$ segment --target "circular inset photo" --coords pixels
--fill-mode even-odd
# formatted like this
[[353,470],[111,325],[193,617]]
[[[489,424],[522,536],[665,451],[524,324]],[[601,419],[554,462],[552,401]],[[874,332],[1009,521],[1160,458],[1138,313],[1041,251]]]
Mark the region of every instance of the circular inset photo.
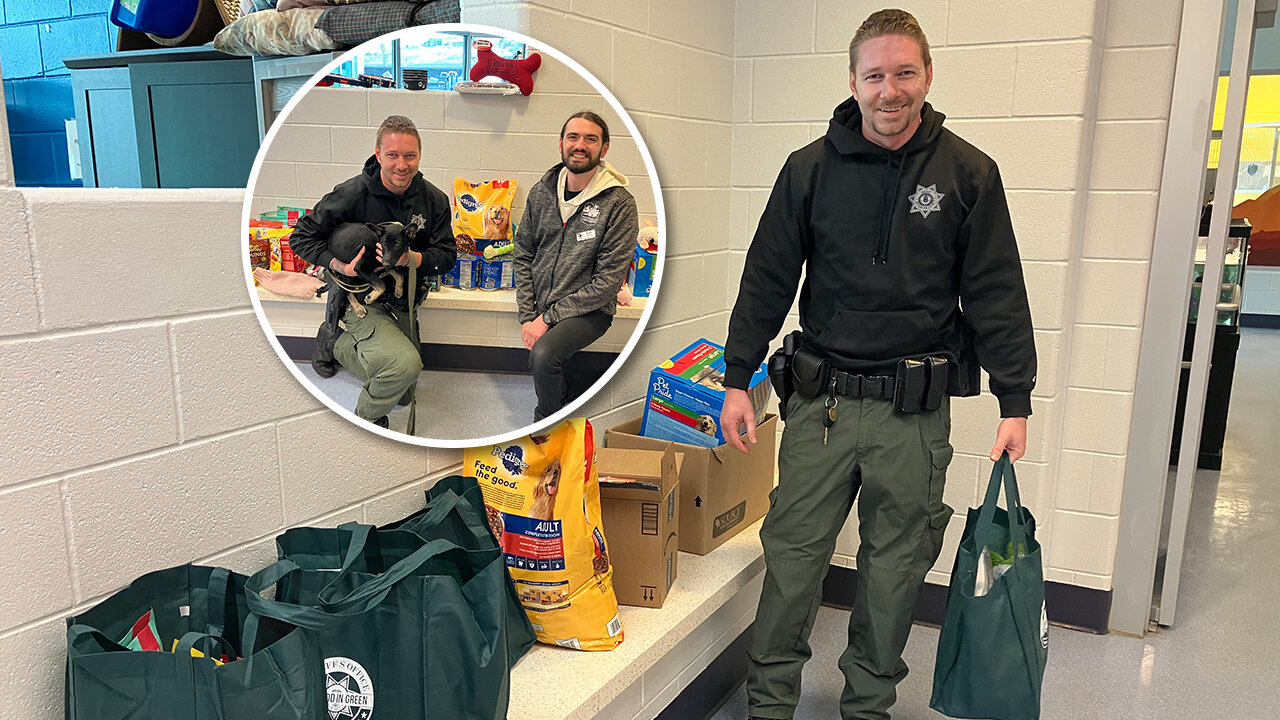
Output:
[[571,58],[526,36],[487,26],[452,24],[408,28],[366,43],[340,56],[307,82],[280,111],[258,154],[245,199],[246,275],[260,322],[280,357],[304,386],[330,408],[380,434],[425,446],[464,447],[498,443],[544,429],[564,418],[602,388],[629,354],[651,314],[661,275],[666,222],[653,161],[633,121],[605,87]]

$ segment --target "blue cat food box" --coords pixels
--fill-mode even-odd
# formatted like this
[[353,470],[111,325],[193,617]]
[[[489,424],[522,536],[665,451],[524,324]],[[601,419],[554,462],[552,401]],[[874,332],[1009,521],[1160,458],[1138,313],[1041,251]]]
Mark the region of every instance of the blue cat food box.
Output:
[[[712,448],[725,444],[725,439],[719,427],[720,414],[725,396],[723,347],[706,339],[700,339],[652,371],[640,431],[641,436]],[[771,392],[767,376],[766,365],[762,363],[749,380],[748,394],[755,412],[756,425],[763,421]]]
[[634,250],[627,281],[634,297],[648,297],[651,293],[654,272],[657,256],[656,252],[644,251],[637,245]]

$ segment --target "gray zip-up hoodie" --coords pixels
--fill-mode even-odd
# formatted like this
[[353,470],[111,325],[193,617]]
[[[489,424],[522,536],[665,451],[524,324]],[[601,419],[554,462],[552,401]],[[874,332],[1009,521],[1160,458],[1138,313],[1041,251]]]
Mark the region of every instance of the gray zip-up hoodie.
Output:
[[569,203],[562,202],[564,164],[559,163],[550,169],[529,192],[523,217],[516,232],[513,259],[519,323],[529,322],[540,314],[549,325],[597,310],[616,314],[616,296],[625,281],[638,233],[638,215],[635,200],[627,189],[628,179],[603,160],[587,188]]

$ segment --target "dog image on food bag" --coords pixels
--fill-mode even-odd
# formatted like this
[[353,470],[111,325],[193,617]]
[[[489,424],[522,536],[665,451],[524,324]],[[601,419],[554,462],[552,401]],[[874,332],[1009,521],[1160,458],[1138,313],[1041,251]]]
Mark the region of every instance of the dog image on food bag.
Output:
[[589,422],[580,418],[567,420],[543,435],[518,439],[505,444],[465,450],[463,473],[475,477],[483,492],[490,523],[506,556],[507,568],[540,642],[581,650],[611,650],[623,641],[623,629],[612,584],[613,572],[601,519],[600,494],[595,465],[594,433]]
[[560,478],[560,460],[554,460],[541,475],[534,490],[534,502],[530,510],[530,517],[545,520],[552,520]]
[[484,214],[484,228],[483,239],[489,239],[503,240],[510,237],[510,211],[506,206],[499,204],[494,204],[487,207]]

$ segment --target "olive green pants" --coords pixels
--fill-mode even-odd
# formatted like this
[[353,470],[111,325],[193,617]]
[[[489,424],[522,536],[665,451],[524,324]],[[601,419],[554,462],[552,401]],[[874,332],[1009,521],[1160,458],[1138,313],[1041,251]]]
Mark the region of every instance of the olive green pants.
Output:
[[359,318],[349,306],[342,319],[346,329],[336,340],[333,352],[336,360],[364,383],[354,413],[364,420],[372,421],[387,415],[399,404],[407,404],[412,398],[419,374],[423,366],[418,342],[409,340],[409,317],[406,311],[391,311],[384,304],[365,305],[368,311],[365,318]]
[[837,419],[824,445],[823,400],[792,396],[779,454],[779,484],[770,497],[770,508],[761,530],[766,572],[749,655],[748,700],[752,717],[791,719],[800,696],[802,667],[812,654],[808,642],[837,537],[857,497],[860,544],[857,556],[858,585],[849,624],[848,646],[838,662],[846,681],[841,698],[841,717],[884,720],[896,698],[896,686],[908,673],[902,656],[925,575],[938,556],[952,509],[943,503],[945,471],[951,459],[949,401],[934,413],[896,414],[888,400],[840,398]]

